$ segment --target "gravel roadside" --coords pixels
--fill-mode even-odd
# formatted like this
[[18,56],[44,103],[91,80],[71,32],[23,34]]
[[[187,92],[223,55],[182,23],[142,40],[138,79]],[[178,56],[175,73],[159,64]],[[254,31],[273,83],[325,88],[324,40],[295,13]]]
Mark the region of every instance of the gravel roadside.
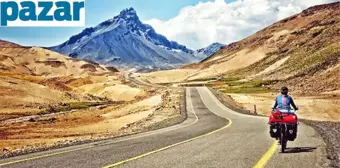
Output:
[[315,121],[307,120],[302,120],[300,121],[314,128],[321,136],[326,143],[327,157],[327,159],[331,160],[331,164],[330,167],[339,168],[340,166],[340,123],[334,122]]
[[243,114],[252,115],[258,115],[246,109],[236,103],[234,99],[230,96],[227,96],[220,92],[211,88],[208,89],[216,96],[216,97],[221,103],[227,107],[232,110]]
[[180,89],[179,94],[179,102],[175,101],[165,101],[167,102],[161,106],[155,113],[165,111],[171,111],[172,115],[162,121],[149,123],[148,121],[151,121],[157,116],[151,115],[147,118],[136,122],[131,124],[127,127],[123,128],[121,130],[123,134],[131,134],[131,133],[135,134],[150,131],[164,128],[172,126],[181,123],[187,119],[186,102],[186,96],[185,89]]

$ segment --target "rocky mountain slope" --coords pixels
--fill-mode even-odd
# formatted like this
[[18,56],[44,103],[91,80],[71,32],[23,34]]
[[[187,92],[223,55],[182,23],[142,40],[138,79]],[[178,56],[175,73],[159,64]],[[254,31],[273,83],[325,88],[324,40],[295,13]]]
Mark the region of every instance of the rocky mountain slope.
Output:
[[101,64],[112,65],[121,68],[134,68],[141,69],[145,68],[152,69],[164,69],[176,67],[180,65],[196,62],[199,60],[193,56],[193,51],[173,41],[169,41],[166,37],[156,33],[154,29],[150,26],[141,22],[136,12],[132,7],[124,10],[117,16],[100,24],[95,27],[91,27],[72,37],[63,44],[49,48],[53,50],[72,57],[90,60],[97,62]]
[[212,55],[218,51],[224,46],[226,45],[219,43],[214,43],[204,48],[196,50],[195,54],[194,54],[195,56],[200,58],[202,60]]
[[282,20],[262,30],[243,40],[227,45],[210,57],[198,64],[193,64],[184,68],[198,70],[187,76],[186,80],[195,80],[214,77],[235,78],[250,80],[262,80],[271,81],[275,89],[285,84],[295,90],[317,92],[322,92],[339,90],[340,86],[339,76],[340,64],[339,66],[340,48],[340,1],[335,3],[320,5],[309,8],[300,13]]

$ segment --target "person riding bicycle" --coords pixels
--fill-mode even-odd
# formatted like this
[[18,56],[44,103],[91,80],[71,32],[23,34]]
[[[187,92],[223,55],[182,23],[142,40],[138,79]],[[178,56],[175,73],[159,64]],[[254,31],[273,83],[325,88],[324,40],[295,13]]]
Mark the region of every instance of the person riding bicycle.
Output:
[[298,107],[296,106],[292,97],[288,95],[288,93],[289,91],[287,87],[282,87],[281,90],[281,95],[277,96],[275,102],[274,107],[273,105],[273,110],[276,109],[285,110],[289,110],[291,109],[291,105],[294,109],[294,110],[298,110]]
[[[275,101],[275,105],[273,107],[272,116],[276,117],[275,118],[279,117],[281,112],[286,111],[289,113],[291,112],[291,105],[295,111],[298,110],[298,107],[296,106],[292,97],[288,95],[289,90],[288,89],[287,87],[282,87],[281,90],[281,95],[277,96]],[[276,137],[277,141],[278,139],[279,141],[278,143],[282,143],[280,141],[278,137],[274,136],[276,135],[273,130],[274,128],[275,130],[275,125],[271,125],[270,128],[270,133],[272,137]],[[296,137],[296,134],[297,128],[296,126],[296,130],[294,134],[293,139],[297,138]],[[294,113],[296,120],[297,118],[297,117]]]

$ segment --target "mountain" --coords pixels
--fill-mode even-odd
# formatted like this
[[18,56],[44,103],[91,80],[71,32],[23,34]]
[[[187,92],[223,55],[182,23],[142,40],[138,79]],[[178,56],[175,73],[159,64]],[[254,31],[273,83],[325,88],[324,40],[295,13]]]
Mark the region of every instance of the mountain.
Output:
[[205,79],[213,77],[230,78],[237,78],[245,80],[262,80],[269,81],[273,84],[273,88],[279,88],[282,86],[289,86],[292,90],[312,92],[322,92],[339,90],[340,86],[339,76],[340,66],[339,62],[340,50],[340,2],[333,3],[315,6],[302,11],[302,12],[277,22],[240,41],[225,46],[220,50],[200,63],[184,67],[184,69],[194,69],[196,72],[188,76],[188,80],[192,80]]
[[142,23],[133,8],[122,10],[119,15],[113,18],[99,24],[99,26],[87,28],[80,33],[72,37],[67,41],[60,45],[48,48],[50,49],[72,57],[91,60],[100,63],[100,64],[111,65],[121,68],[138,68],[163,69],[172,68],[181,65],[198,61],[198,59],[193,56],[193,51],[173,41],[169,41],[165,36],[156,33],[154,29],[149,25]]
[[196,50],[195,55],[196,56],[200,58],[202,59],[200,60],[202,60],[212,55],[222,48],[222,47],[226,45],[219,43],[214,43],[204,48]]

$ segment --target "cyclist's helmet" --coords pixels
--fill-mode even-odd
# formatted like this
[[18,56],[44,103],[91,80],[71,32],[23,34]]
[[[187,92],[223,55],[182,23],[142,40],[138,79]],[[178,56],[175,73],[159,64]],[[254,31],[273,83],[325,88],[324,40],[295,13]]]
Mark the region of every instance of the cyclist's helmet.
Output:
[[287,87],[282,87],[281,90],[281,94],[286,95],[288,94],[289,90]]

